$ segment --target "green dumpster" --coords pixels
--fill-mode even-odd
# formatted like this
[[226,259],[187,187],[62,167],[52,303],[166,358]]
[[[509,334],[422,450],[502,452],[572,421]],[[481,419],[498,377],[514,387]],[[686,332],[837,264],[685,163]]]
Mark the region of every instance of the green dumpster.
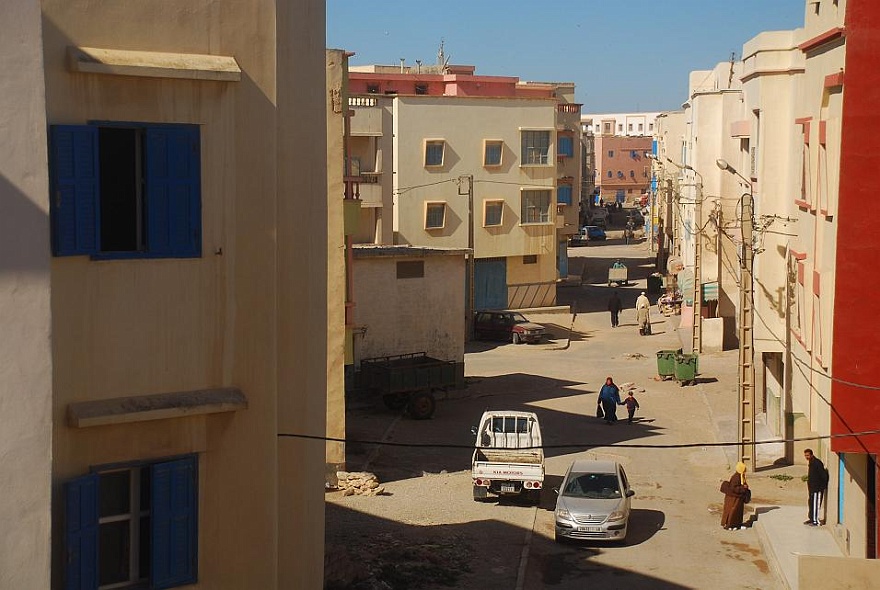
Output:
[[656,353],[657,357],[657,367],[658,375],[663,379],[672,378],[675,374],[675,356],[681,353],[681,349],[678,350],[661,350]]
[[698,370],[698,355],[692,354],[678,354],[675,356],[674,375],[676,380],[682,385],[688,383],[693,384]]

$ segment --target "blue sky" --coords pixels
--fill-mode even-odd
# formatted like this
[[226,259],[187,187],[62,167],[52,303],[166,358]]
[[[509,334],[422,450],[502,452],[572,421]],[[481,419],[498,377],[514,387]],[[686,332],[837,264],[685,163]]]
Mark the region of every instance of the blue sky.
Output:
[[511,0],[445,0],[423,1],[379,0],[372,2],[348,0],[327,0],[327,46],[356,52],[350,64],[399,64],[402,57],[409,63],[435,64],[441,38],[451,63],[475,65],[477,74],[515,76],[524,81],[567,81],[576,83],[577,101],[584,103],[583,113],[673,110],[687,99],[687,79],[689,71],[712,68],[735,53],[738,59],[744,43],[762,31],[795,29],[803,26],[805,0],[573,0],[550,2]]

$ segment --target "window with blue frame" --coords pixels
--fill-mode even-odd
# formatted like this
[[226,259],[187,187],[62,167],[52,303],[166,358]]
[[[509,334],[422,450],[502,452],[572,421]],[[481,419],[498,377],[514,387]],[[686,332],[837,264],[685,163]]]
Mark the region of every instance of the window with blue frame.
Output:
[[100,469],[66,483],[64,487],[65,590],[98,590],[114,588],[135,588],[166,589],[197,582],[197,547],[198,463],[195,454],[173,460]]
[[59,125],[50,127],[50,156],[52,249],[55,256],[88,255],[97,258],[130,258],[197,257],[201,256],[200,131],[197,125],[107,124],[89,125]]
[[557,203],[559,204],[572,205],[572,186],[565,185],[557,187]]
[[573,138],[568,136],[559,136],[558,141],[557,152],[558,156],[573,157],[574,153],[573,144]]

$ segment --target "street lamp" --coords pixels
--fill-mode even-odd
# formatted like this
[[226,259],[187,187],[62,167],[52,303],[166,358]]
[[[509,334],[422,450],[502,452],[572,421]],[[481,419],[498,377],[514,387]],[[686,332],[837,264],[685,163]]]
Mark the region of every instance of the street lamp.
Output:
[[738,410],[739,425],[738,441],[740,449],[740,460],[754,471],[756,467],[755,422],[756,418],[755,373],[754,369],[753,330],[754,315],[753,310],[753,190],[751,181],[741,174],[724,159],[717,159],[716,164],[720,169],[735,175],[744,181],[749,190],[741,196],[741,226],[742,254],[740,258],[741,279],[740,284],[739,333],[739,373],[738,386],[740,399]]

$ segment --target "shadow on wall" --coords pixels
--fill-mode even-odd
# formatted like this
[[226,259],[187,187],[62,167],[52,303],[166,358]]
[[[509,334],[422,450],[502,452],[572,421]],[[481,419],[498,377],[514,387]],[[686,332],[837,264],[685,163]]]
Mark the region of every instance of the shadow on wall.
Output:
[[[23,193],[4,176],[0,176],[0,211],[4,211],[0,218],[0,254],[0,272],[23,272],[48,273],[50,253],[49,217],[47,213],[41,210]],[[36,236],[45,235],[45,242],[42,248],[33,248],[28,245]]]

